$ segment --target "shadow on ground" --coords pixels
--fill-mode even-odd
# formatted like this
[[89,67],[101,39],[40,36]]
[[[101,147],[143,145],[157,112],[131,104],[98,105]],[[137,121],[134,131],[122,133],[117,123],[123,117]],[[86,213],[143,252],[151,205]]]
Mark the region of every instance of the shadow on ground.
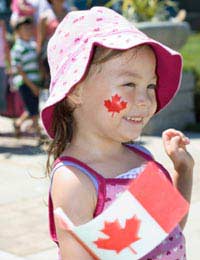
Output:
[[[21,140],[19,139],[22,138],[27,138],[30,139],[28,138],[32,139],[35,138],[35,134],[34,133],[22,132],[20,134],[20,138],[17,139]],[[0,137],[5,138],[16,138],[15,134],[12,132],[2,132],[4,133],[0,133]],[[45,138],[45,135],[44,136]]]
[[21,145],[16,147],[0,146],[0,154],[6,154],[5,158],[6,157],[9,158],[10,156],[15,155],[33,155],[46,154],[40,145],[36,146],[26,145]]

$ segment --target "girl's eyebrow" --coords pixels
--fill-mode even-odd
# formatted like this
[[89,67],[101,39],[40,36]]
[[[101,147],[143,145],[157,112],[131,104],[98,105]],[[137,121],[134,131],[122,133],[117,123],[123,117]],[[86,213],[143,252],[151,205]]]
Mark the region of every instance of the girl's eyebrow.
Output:
[[[142,77],[139,73],[135,72],[127,71],[124,71],[120,72],[118,76],[121,77],[126,76],[127,77],[131,77],[141,79]],[[157,80],[157,76],[155,75],[149,80]]]
[[135,78],[141,78],[141,77],[138,73],[129,71],[123,71],[119,73],[118,76],[120,77],[124,76],[129,77],[135,77],[133,78],[137,77]]

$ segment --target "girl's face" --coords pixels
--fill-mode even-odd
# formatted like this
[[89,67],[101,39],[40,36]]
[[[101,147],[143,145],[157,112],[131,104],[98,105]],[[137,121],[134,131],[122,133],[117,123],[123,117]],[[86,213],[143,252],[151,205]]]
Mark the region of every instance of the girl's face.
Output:
[[97,66],[97,68],[91,68],[94,73],[88,76],[88,77],[82,84],[82,103],[75,113],[78,129],[89,132],[94,135],[117,141],[124,142],[136,139],[140,136],[142,129],[153,115],[155,112],[157,107],[156,96],[156,87],[157,77],[155,72],[156,68],[156,59],[154,53],[150,47],[146,46],[143,46],[131,49],[119,55],[114,57],[102,64]]

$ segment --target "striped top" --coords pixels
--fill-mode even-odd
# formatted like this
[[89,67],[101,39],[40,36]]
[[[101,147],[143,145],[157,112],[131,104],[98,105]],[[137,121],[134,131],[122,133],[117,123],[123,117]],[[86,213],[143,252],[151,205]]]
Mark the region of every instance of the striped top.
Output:
[[37,85],[40,85],[41,81],[41,79],[39,69],[39,65],[38,56],[36,50],[36,42],[32,40],[28,41],[25,41],[19,38],[20,39],[17,39],[11,51],[11,63],[14,75],[13,76],[13,83],[16,88],[18,88],[22,85],[24,84],[22,76],[17,73],[17,66],[20,66],[28,78],[30,80]]

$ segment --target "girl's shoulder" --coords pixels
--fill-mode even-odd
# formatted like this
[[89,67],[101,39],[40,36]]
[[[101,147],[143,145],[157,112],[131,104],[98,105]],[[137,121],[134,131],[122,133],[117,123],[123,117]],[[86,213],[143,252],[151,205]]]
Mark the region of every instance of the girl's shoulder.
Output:
[[53,203],[54,209],[58,207],[62,207],[63,209],[68,215],[73,222],[77,225],[83,224],[89,220],[92,219],[94,210],[96,205],[96,192],[94,186],[89,178],[82,174],[81,170],[69,165],[63,165],[63,167],[59,167],[55,168],[51,177],[51,186],[50,190]]
[[172,179],[170,173],[168,171],[160,162],[156,161],[156,160],[150,151],[145,147],[139,144],[133,143],[135,144],[128,144],[129,147],[134,151],[140,155],[148,161],[150,160],[151,162],[151,160],[155,162],[159,167],[162,173],[166,175],[165,176],[172,182]]
[[152,158],[153,160],[154,158],[154,157],[150,151],[149,149],[142,145],[138,143],[130,143],[126,145],[131,148],[135,151],[135,152],[140,154],[141,155],[145,156],[146,155]]

